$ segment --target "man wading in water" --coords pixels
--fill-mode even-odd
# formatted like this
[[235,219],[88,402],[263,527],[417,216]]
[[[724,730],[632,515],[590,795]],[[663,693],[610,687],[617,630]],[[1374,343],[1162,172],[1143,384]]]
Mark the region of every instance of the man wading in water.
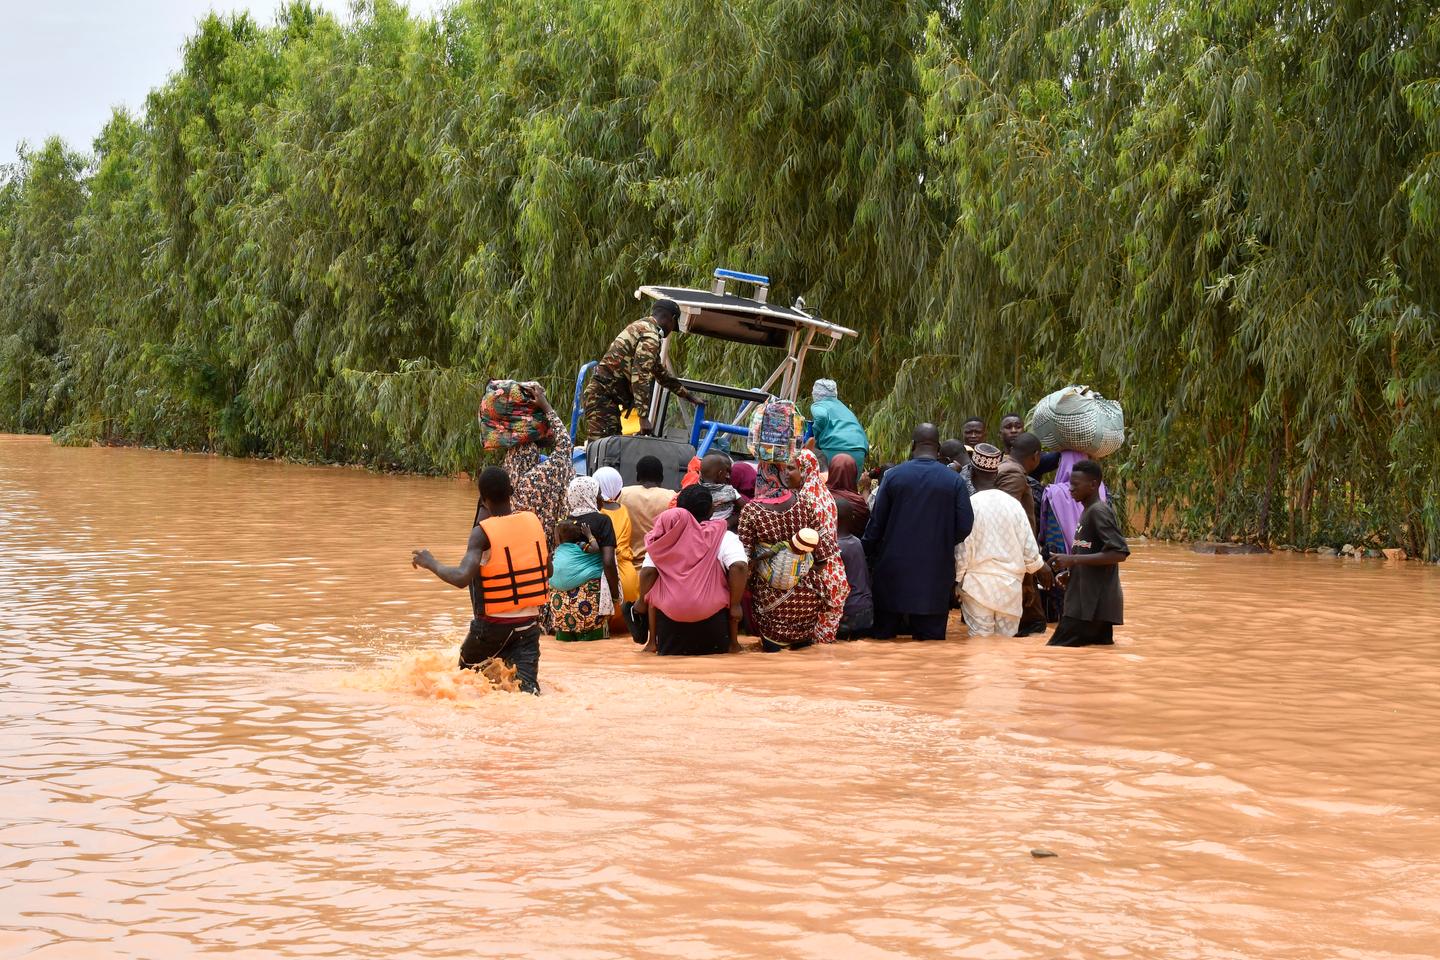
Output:
[[510,477],[502,468],[492,466],[484,468],[478,481],[482,510],[471,532],[466,552],[458,566],[442,566],[427,549],[413,551],[412,566],[429,570],[449,585],[470,590],[474,617],[460,652],[459,667],[478,669],[488,660],[498,658],[515,671],[522,691],[538,695],[539,623],[540,608],[547,602],[548,555],[544,530],[537,515],[528,511],[514,511],[511,504],[512,488]]

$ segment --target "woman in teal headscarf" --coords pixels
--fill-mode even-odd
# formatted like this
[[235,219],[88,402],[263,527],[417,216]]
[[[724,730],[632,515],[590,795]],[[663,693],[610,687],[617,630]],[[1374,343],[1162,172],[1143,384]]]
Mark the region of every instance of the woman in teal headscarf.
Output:
[[868,438],[862,425],[854,413],[839,400],[837,383],[832,379],[817,379],[813,385],[811,414],[813,435],[818,449],[829,460],[840,454],[847,454],[854,460],[858,471],[863,469],[868,449]]

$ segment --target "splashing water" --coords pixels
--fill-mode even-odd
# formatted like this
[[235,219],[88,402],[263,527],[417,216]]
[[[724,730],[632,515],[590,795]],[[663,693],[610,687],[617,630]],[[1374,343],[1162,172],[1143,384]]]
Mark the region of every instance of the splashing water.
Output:
[[443,649],[428,649],[403,653],[373,667],[356,669],[343,675],[340,684],[344,688],[373,692],[404,694],[428,700],[448,701],[464,706],[474,706],[496,692],[519,693],[520,689],[515,669],[496,659],[486,661],[476,669],[458,669],[457,664],[457,645],[452,644]]

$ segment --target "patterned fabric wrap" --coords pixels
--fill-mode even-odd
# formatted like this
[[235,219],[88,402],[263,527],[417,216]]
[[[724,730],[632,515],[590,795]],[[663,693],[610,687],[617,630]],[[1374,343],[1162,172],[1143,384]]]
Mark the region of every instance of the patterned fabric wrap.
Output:
[[813,528],[819,533],[829,559],[822,561],[819,572],[822,603],[814,634],[816,641],[823,644],[836,641],[844,604],[850,591],[842,557],[838,549],[837,514],[834,497],[821,480],[818,460],[811,451],[803,449],[796,454],[804,470],[805,482],[799,496],[808,504],[814,518]]
[[1054,450],[1076,450],[1098,460],[1119,450],[1125,441],[1123,409],[1118,402],[1106,399],[1086,386],[1068,386],[1045,397],[1034,408],[1027,419],[1029,431],[1036,435],[1046,448]]
[[750,444],[757,461],[788,462],[793,458],[800,430],[795,405],[791,400],[771,399],[757,409],[752,418],[750,429]]
[[486,386],[477,415],[485,449],[491,451],[508,449],[523,443],[549,443],[553,438],[551,424],[542,412],[528,385],[514,380],[490,380]]
[[557,639],[563,641],[585,641],[603,639],[606,635],[606,617],[601,610],[601,580],[597,578],[587,581],[575,588],[564,591],[551,589],[549,608]]
[[777,591],[790,591],[814,566],[814,553],[798,553],[791,549],[788,541],[763,545],[755,554],[756,576]]

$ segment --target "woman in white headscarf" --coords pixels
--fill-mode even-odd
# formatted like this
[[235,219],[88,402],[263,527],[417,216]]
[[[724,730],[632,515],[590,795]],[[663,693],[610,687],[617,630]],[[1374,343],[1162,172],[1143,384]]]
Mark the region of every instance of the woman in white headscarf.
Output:
[[633,603],[639,595],[639,578],[632,551],[633,524],[629,510],[618,501],[624,480],[615,468],[607,466],[594,471],[593,476],[600,488],[601,510],[612,523],[617,543],[615,557],[623,600],[628,603]]
[[609,636],[608,619],[620,604],[620,581],[616,563],[616,535],[611,519],[599,510],[602,501],[599,484],[593,476],[575,477],[567,487],[566,499],[569,521],[557,524],[556,544],[571,534],[575,525],[585,528],[600,548],[603,575],[576,585],[551,583],[550,606],[557,639],[569,641],[600,639]]

